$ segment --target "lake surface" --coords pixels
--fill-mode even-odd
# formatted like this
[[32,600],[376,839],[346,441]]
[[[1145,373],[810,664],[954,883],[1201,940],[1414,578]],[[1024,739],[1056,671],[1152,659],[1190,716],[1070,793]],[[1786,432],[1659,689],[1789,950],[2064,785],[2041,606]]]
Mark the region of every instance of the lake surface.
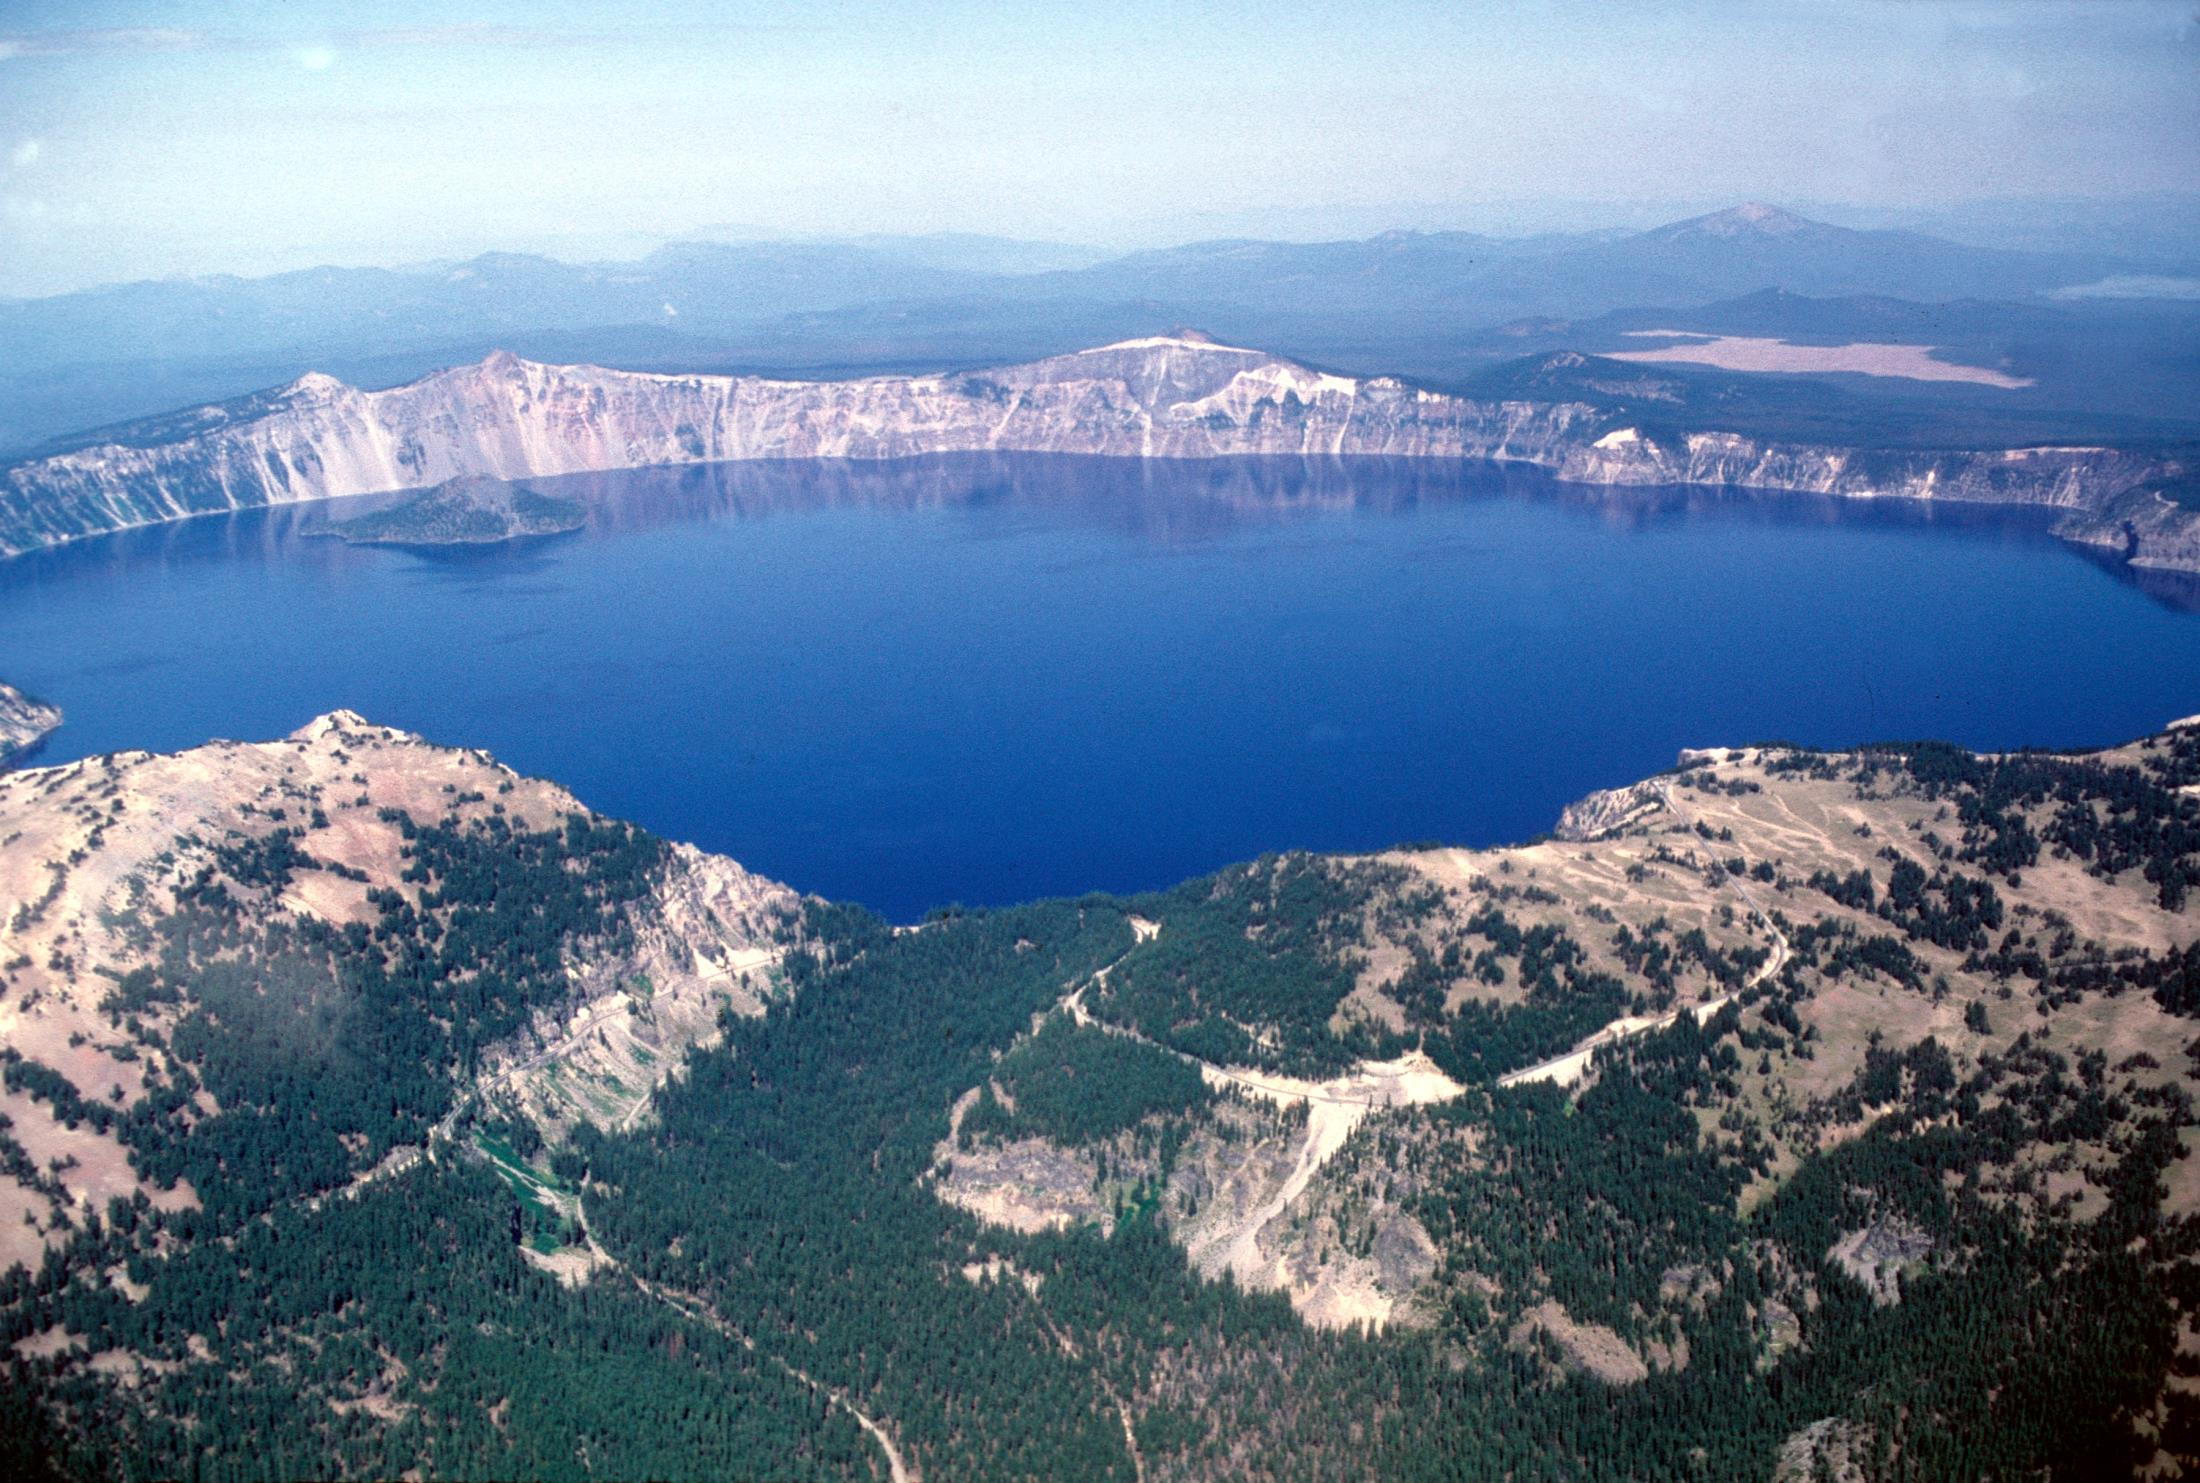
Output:
[[2115,742],[2200,709],[2200,618],[2051,539],[2037,516],[1752,496],[1590,491],[1485,466],[1377,461],[1182,464],[1035,457],[930,459],[891,465],[739,465],[536,481],[590,501],[589,529],[543,543],[464,555],[422,555],[308,538],[309,512],[255,512],[109,538],[0,565],[0,676],[63,705],[69,719],[36,760],[284,733],[341,706],[564,782],[593,807],[719,852],[804,889],[911,917],[939,903],[1158,886],[1272,849],[1360,850],[1413,839],[1485,844],[1542,833],[1571,798],[1669,766],[1678,748],[1779,737],[1826,746],[1931,735],[1982,748]]

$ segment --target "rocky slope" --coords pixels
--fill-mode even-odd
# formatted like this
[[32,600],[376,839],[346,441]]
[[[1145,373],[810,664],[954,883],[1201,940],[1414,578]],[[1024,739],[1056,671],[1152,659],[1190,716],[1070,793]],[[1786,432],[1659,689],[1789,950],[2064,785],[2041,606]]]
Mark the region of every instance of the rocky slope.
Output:
[[[157,1138],[131,1141],[124,1117],[146,1115],[163,1092],[204,1074],[206,1029],[178,1030],[201,1007],[190,990],[117,990],[132,972],[207,975],[209,964],[179,971],[165,930],[210,903],[232,910],[239,962],[274,962],[300,932],[390,929],[385,903],[437,919],[419,831],[447,830],[484,848],[465,869],[513,869],[513,835],[550,839],[591,815],[555,784],[523,778],[479,752],[441,747],[337,711],[274,743],[217,742],[175,755],[128,753],[0,775],[0,957],[0,1058],[9,1061],[0,1138],[29,1159],[0,1177],[0,1266],[28,1260],[114,1198],[143,1193],[162,1209],[196,1202],[191,1180],[161,1174]],[[656,845],[635,887],[609,905],[608,930],[567,935],[539,992],[448,1078],[436,1133],[447,1137],[458,1118],[521,1118],[553,1138],[580,1122],[631,1127],[689,1047],[716,1040],[720,1012],[760,1013],[799,898],[721,858]],[[320,1038],[367,1011],[349,993],[327,1001],[270,973],[257,1001],[305,1055],[336,1055]],[[371,1140],[361,1128],[340,1130],[354,1175],[408,1162],[431,1141],[425,1136]],[[47,1066],[70,1090],[58,1100],[22,1071]],[[196,1093],[195,1114],[212,1114],[220,1101],[211,1082]],[[109,1105],[123,1118],[82,1114],[80,1104]],[[176,1128],[179,1143],[204,1130]]]
[[[985,450],[1176,458],[1258,455],[1375,455],[1520,461],[1548,468],[1566,480],[1620,486],[1698,484],[1865,497],[1931,498],[2036,504],[2092,514],[2172,465],[2106,448],[2043,448],[1991,453],[1869,454],[1846,448],[1776,444],[1715,432],[1653,436],[1577,401],[1482,401],[1420,389],[1393,378],[1329,375],[1265,353],[1178,335],[1145,338],[995,371],[818,382],[703,375],[661,375],[525,362],[505,352],[384,391],[366,392],[318,374],[266,394],[114,430],[95,442],[0,469],[0,553],[15,554],[97,533],[211,512],[430,486],[472,474],[505,480],[635,467],[755,459],[874,459]],[[2183,566],[2198,516],[2178,511],[2172,532],[2140,542],[2132,560]]]
[[4,766],[13,758],[34,745],[61,724],[62,714],[58,707],[29,697],[5,682],[0,682],[0,766]]
[[2176,501],[2151,481],[2128,489],[2097,508],[2076,508],[2057,525],[2057,535],[2118,555],[2134,566],[2181,572],[2200,572],[2200,513],[2188,502]]
[[[1585,1177],[1515,1124],[1504,1097],[1555,1086],[1553,1105],[1628,1123],[1676,1084],[1665,1057],[1710,1068],[1681,1073],[1677,1126],[1698,1128],[1744,1238],[1813,1208],[1812,1243],[1778,1258],[1761,1235],[1754,1253],[1775,1275],[1745,1309],[1759,1373],[1819,1333],[1829,1287],[1881,1309],[1901,1305],[1909,1282],[1975,1262],[1985,1226],[2010,1217],[2106,1241],[2132,1190],[2177,1231],[2200,1229],[2200,1190],[2181,1151],[2196,1142],[2191,993],[2200,990],[2200,732],[2183,722],[2164,736],[2086,758],[1995,763],[1937,748],[1839,755],[1775,747],[1690,750],[1675,773],[1585,798],[1547,842],[1485,851],[1425,850],[1238,870],[1152,903],[1153,934],[1062,1002],[1088,1030],[1199,1063],[1219,1095],[1206,1105],[1161,1105],[1117,1132],[986,1123],[974,1091],[937,1151],[932,1185],[941,1198],[1001,1227],[1106,1229],[1143,1202],[1202,1274],[1281,1294],[1314,1326],[1420,1327],[1457,1339],[1461,1319],[1525,1361],[1620,1388],[1686,1369],[1718,1336],[1699,1324],[1736,1256],[1673,1246],[1605,1210],[1584,1219],[1536,1181]],[[1968,1211],[1896,1196],[1911,1161],[1948,1156],[1935,1140],[1978,1119],[1981,1100],[2040,1120],[1993,1124],[1998,1147],[1967,1165]],[[1305,947],[1262,960],[1257,979],[1232,964],[1239,937],[1275,941],[1313,919],[1335,1006],[1325,1034],[1292,1027]],[[1586,1243],[1608,1253],[1645,1241],[1635,1290],[1557,1276]],[[2148,1107],[2167,1109],[2163,1182],[2127,1185]],[[1403,1046],[1427,1068],[1414,1087],[1368,1081]],[[1611,1019],[1559,1022],[1602,984]],[[2092,1112],[2061,1105],[2075,1063]],[[2177,1379],[2160,1404],[2189,1412],[2195,1387]],[[1359,1057],[1344,1075],[1293,1077],[1290,1068],[1332,1065]],[[2185,1315],[2178,1343],[2200,1349],[2200,1315]],[[2180,1271],[2181,1236],[2149,1248]],[[1541,1024],[1542,1050],[1507,1033]],[[1014,1090],[1027,1103],[1047,1090],[1029,1079]],[[1212,907],[1249,898],[1244,919]]]
[[[602,1391],[623,1411],[755,1382],[741,1355],[799,1380],[791,1430],[746,1442],[746,1471],[862,1477],[874,1453],[832,1461],[824,1395],[892,1430],[894,1468],[941,1476],[1411,1476],[1414,1459],[1580,1460],[1582,1476],[2191,1476],[2200,1470],[2200,1111],[2200,727],[2093,754],[1978,757],[1932,743],[1829,754],[1776,746],[1690,751],[1673,774],[1584,801],[1562,836],[1519,847],[1267,858],[1167,892],[959,913],[900,930],[591,814],[557,786],[338,712],[278,741],[115,756],[0,776],[0,1390],[5,1429],[73,1447],[70,1475],[103,1476],[117,1458],[256,1460],[279,1429],[290,1475],[529,1475],[691,1423],[594,1416]],[[616,1475],[707,1476],[676,1449],[604,1463]],[[729,1345],[656,1383],[633,1367],[686,1355],[716,1333]],[[986,1464],[1035,1436],[1064,1442],[1045,1467]],[[456,1322],[468,1293],[511,1303]],[[693,1423],[723,1438],[740,1403]],[[548,1368],[577,1333],[579,1368]]]

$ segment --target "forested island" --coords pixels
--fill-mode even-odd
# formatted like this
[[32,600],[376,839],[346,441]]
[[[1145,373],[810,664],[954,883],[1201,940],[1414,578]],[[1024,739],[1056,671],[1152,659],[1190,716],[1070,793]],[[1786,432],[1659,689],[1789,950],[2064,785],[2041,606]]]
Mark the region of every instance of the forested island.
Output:
[[309,533],[334,537],[351,544],[430,548],[484,546],[574,531],[586,524],[586,509],[582,501],[476,476],[463,476],[390,503],[376,501],[373,508],[356,511],[328,510],[324,521],[310,528]]

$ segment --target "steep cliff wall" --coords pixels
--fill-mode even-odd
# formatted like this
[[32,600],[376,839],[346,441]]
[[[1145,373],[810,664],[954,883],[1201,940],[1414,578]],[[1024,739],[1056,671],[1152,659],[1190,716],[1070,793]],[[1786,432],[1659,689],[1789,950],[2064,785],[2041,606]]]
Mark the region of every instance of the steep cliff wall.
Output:
[[2173,500],[2153,486],[2130,487],[2097,506],[2079,507],[2057,525],[2056,532],[2064,538],[2105,549],[2136,567],[2200,573],[2200,512]]
[[2078,510],[2101,509],[2125,491],[2164,472],[2164,462],[2151,456],[2102,447],[2040,447],[1976,452],[1892,453],[1833,446],[1763,442],[1731,433],[1698,432],[1673,441],[1653,442],[1631,429],[1620,429],[1564,453],[1553,465],[1560,478],[1577,483],[1624,485],[1686,485],[1777,490],[1859,498],[1939,499],[1962,502],[2023,504]]
[[648,374],[526,362],[504,352],[385,391],[365,392],[318,374],[257,398],[120,430],[110,439],[0,470],[0,554],[14,554],[101,532],[208,512],[428,486],[468,475],[513,479],[646,466],[775,458],[879,459],[967,451],[1049,452],[1194,459],[1240,455],[1375,455],[1522,461],[1549,468],[1568,481],[1613,485],[1703,484],[1836,494],[2017,502],[2095,512],[2165,467],[2157,460],[2101,448],[1931,455],[1864,454],[1841,448],[1766,444],[1719,432],[1655,442],[1581,402],[1480,401],[1418,389],[1393,379],[1332,376],[1262,353],[1188,338],[1156,337],[987,372],[826,382]]
[[4,767],[12,758],[33,746],[62,723],[62,714],[59,708],[25,695],[10,685],[0,681],[0,767]]

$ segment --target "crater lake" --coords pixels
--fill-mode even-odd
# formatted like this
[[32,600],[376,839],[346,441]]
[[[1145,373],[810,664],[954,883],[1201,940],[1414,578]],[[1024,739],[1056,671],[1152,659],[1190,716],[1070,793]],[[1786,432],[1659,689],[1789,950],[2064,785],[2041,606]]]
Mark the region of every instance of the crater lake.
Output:
[[2200,621],[2185,586],[2142,579],[2053,539],[2038,512],[1723,493],[1585,489],[1496,465],[1374,460],[1163,462],[975,455],[881,464],[736,464],[528,481],[588,508],[578,533],[464,553],[353,546],[312,534],[322,511],[276,508],[125,533],[0,563],[0,677],[63,706],[67,721],[27,763],[281,735],[339,706],[561,780],[592,807],[735,858],[792,886],[910,920],[932,906],[1163,886],[1229,862],[1283,849],[1368,850],[1407,840],[1479,845],[1538,835],[1579,795],[1672,765],[1679,748],[1779,738],[1828,747],[1928,736],[1986,749],[2113,743],[2200,708]]

